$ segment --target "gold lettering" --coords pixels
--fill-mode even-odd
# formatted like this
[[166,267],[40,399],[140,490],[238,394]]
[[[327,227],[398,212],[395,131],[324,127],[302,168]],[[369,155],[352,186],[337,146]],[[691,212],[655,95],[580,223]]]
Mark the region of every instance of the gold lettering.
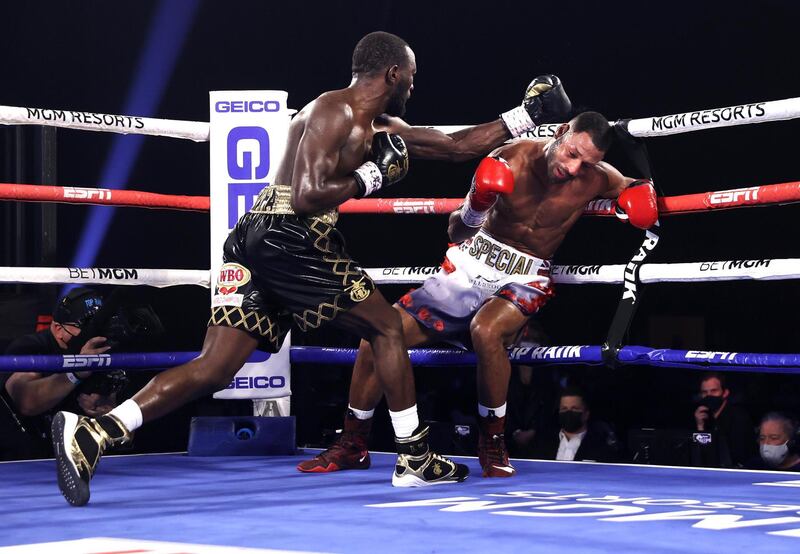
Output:
[[487,256],[486,261],[485,260],[486,265],[490,267],[494,267],[494,264],[497,257],[498,252],[502,249],[498,244],[491,244],[491,250]]
[[512,253],[509,262],[506,264],[505,271],[509,275],[513,269],[517,257],[517,253]]
[[482,237],[478,236],[479,237],[476,237],[471,247],[468,252],[470,256],[477,257],[479,249],[479,246],[484,239]]
[[476,256],[478,259],[484,254],[488,253],[492,247],[492,245],[489,241],[484,239],[480,249],[477,256]]
[[506,249],[502,249],[497,256],[497,260],[495,264],[495,268],[500,271],[505,271],[508,267],[508,261],[507,261],[510,256],[510,252]]
[[523,270],[525,265],[526,257],[522,256],[520,256],[516,263],[516,264],[511,272],[509,272],[510,275],[521,274],[523,273]]

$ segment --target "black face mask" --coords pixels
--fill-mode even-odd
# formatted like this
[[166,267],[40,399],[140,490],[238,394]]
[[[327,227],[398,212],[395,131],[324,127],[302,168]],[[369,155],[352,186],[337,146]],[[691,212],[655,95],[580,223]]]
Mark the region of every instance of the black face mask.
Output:
[[583,425],[583,411],[574,411],[570,410],[559,413],[559,423],[564,431],[572,433],[577,432]]
[[724,398],[720,396],[708,396],[700,400],[700,405],[706,406],[708,408],[712,415],[718,410],[720,409],[724,401]]

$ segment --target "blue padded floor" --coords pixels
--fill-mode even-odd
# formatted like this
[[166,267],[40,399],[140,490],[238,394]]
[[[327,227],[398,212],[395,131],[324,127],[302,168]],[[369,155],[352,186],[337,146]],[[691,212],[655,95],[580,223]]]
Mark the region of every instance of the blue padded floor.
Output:
[[[53,460],[0,463],[0,546],[51,543],[96,537],[129,539],[133,541],[82,541],[34,547],[0,548],[0,552],[232,552],[234,547],[339,553],[478,552],[703,552],[800,552],[800,476],[789,473],[735,471],[582,463],[516,461],[517,476],[510,479],[482,479],[476,459],[465,459],[474,474],[465,483],[417,489],[396,489],[389,484],[394,456],[374,453],[372,470],[303,475],[295,470],[295,464],[306,456],[258,458],[248,457],[202,458],[179,455],[122,456],[104,458],[92,485],[92,499],[85,508],[70,508],[57,491]],[[135,541],[163,541],[183,543],[179,548]],[[219,545],[226,549],[205,549],[200,545]]]

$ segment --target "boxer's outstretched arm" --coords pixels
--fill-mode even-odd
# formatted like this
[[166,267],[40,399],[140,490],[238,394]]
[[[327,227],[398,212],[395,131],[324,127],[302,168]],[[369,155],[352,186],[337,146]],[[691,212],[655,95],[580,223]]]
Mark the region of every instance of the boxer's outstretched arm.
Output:
[[376,128],[400,135],[404,139],[411,157],[457,162],[471,159],[488,154],[492,149],[500,145],[511,137],[507,129],[500,119],[491,122],[469,127],[450,134],[446,134],[436,129],[425,127],[412,127],[400,118],[385,116],[381,116],[376,122]]
[[622,191],[628,187],[635,179],[623,175],[613,166],[606,162],[600,162],[595,166],[604,173],[607,180],[607,187],[606,192],[600,195],[602,198],[615,199],[620,195]]
[[352,173],[345,176],[335,176],[339,162],[340,151],[345,144],[353,128],[352,114],[349,109],[340,104],[317,100],[309,114],[305,129],[297,148],[292,176],[292,208],[299,214],[315,213],[335,207],[354,196],[360,190]]

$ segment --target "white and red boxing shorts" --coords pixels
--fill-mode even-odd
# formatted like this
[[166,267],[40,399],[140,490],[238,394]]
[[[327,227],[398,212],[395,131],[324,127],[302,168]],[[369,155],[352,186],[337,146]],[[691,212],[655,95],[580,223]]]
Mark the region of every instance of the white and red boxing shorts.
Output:
[[551,262],[522,252],[499,241],[481,229],[474,237],[449,248],[440,271],[426,280],[421,287],[411,291],[399,299],[398,304],[421,324],[441,334],[443,339],[456,337],[468,333],[472,317],[489,298],[496,297],[503,298],[513,304],[526,316],[532,316],[554,294],[550,274]]

